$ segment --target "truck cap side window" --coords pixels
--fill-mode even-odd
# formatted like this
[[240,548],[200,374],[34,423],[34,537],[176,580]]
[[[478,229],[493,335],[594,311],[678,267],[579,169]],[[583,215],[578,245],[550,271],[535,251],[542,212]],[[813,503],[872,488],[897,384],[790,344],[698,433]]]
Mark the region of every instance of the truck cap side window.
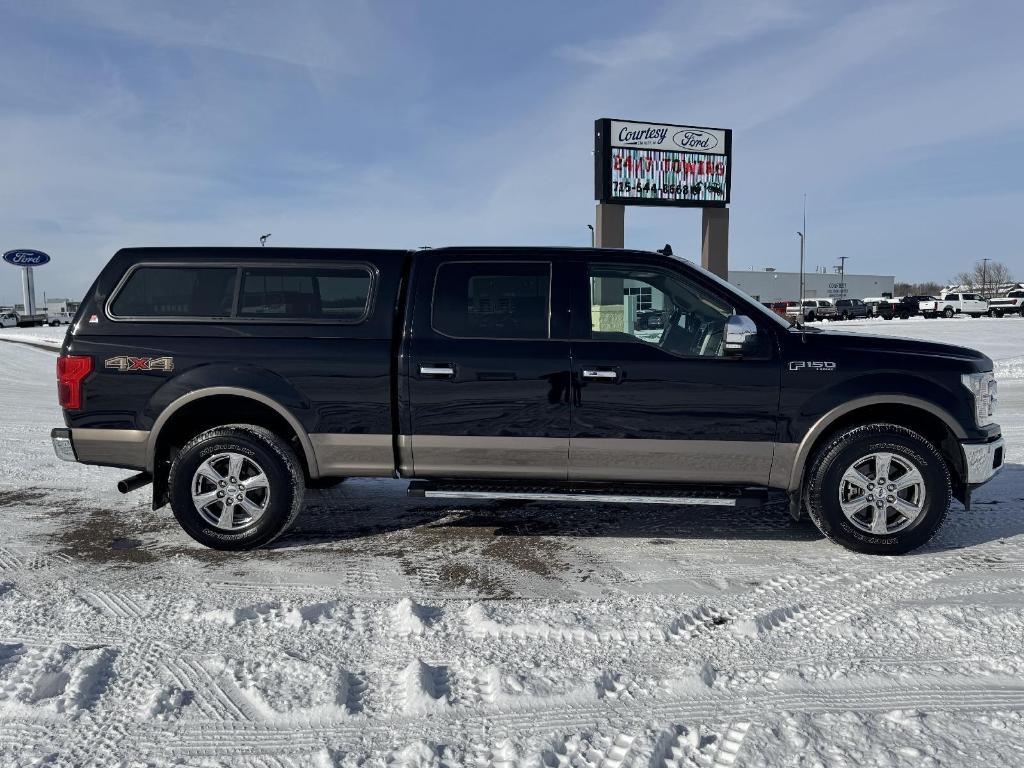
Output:
[[668,272],[643,266],[611,265],[590,265],[591,314],[591,338],[598,340],[630,340],[653,345],[673,354],[688,357],[724,357],[724,327],[729,317],[734,313],[733,308],[714,295],[694,284]]
[[166,317],[189,318],[226,318],[231,316],[237,270],[233,267],[225,268],[190,266],[146,266],[135,269],[117,294],[110,307],[112,316],[116,318],[155,318]]
[[549,335],[551,268],[548,262],[447,262],[438,268],[434,287],[432,309],[432,326],[437,333],[456,338],[524,339],[547,339]]
[[244,268],[239,302],[239,317],[270,319],[328,319],[351,323],[359,322],[365,318],[371,293],[371,273],[364,267],[329,268],[276,267],[272,268]]

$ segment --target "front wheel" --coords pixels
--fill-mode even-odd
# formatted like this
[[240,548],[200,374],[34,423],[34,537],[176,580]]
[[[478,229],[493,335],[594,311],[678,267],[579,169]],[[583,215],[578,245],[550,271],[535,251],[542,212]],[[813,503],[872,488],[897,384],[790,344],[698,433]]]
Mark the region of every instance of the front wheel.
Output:
[[191,537],[208,547],[223,550],[244,550],[257,548],[268,544],[288,529],[299,512],[304,492],[304,473],[292,449],[282,438],[265,428],[253,425],[233,424],[204,431],[186,444],[172,462],[168,483],[171,507],[178,522]]
[[920,547],[932,538],[947,516],[951,498],[951,479],[946,463],[935,447],[916,432],[894,424],[873,424],[854,428],[837,436],[821,450],[809,473],[808,504],[812,520],[827,537],[848,549],[867,554],[901,554]]
[[994,309],[989,311],[989,316],[995,318],[1001,318],[1003,315],[1003,310]]

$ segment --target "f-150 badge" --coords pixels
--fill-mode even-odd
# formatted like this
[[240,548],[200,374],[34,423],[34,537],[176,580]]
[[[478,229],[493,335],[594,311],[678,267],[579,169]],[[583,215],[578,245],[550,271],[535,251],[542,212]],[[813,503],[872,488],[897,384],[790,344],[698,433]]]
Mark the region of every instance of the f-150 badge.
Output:
[[120,371],[172,371],[174,367],[173,357],[167,356],[153,358],[124,356],[107,358],[104,363],[105,368],[114,369]]
[[829,372],[834,371],[837,367],[835,362],[831,361],[790,361],[788,370],[793,371],[803,370]]

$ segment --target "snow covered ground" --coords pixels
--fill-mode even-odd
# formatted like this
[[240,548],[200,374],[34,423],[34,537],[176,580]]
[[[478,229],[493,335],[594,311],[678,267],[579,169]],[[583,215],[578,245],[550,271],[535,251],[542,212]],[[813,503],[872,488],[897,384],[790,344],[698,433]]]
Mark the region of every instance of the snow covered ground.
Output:
[[958,509],[928,548],[898,559],[852,555],[777,510],[741,511],[504,503],[438,503],[406,498],[402,482],[354,480],[328,492],[311,492],[295,530],[270,550],[234,555],[204,550],[181,533],[168,510],[150,511],[145,490],[121,497],[113,485],[125,472],[61,463],[52,456],[47,432],[61,421],[54,397],[54,352],[5,340],[59,341],[64,329],[0,330],[0,765],[241,765],[848,766],[1021,765],[1024,759],[1024,319],[850,322],[836,328],[966,342],[997,360],[1008,467],[977,495],[974,512]]

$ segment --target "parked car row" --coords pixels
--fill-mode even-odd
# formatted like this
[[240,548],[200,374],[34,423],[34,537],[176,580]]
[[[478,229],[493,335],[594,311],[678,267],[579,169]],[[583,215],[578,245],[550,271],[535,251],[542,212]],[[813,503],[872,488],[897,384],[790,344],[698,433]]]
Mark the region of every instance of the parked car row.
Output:
[[792,301],[766,302],[765,306],[782,316],[807,322],[826,319],[845,320],[872,317],[880,317],[887,320],[896,318],[905,319],[918,315],[928,318],[944,317],[951,318],[957,315],[1001,317],[1008,314],[1024,314],[1024,289],[1012,290],[1004,296],[987,299],[978,293],[958,292],[947,293],[938,298],[927,295],[918,295],[893,298],[889,297],[870,297],[863,299],[806,299],[802,302]]

